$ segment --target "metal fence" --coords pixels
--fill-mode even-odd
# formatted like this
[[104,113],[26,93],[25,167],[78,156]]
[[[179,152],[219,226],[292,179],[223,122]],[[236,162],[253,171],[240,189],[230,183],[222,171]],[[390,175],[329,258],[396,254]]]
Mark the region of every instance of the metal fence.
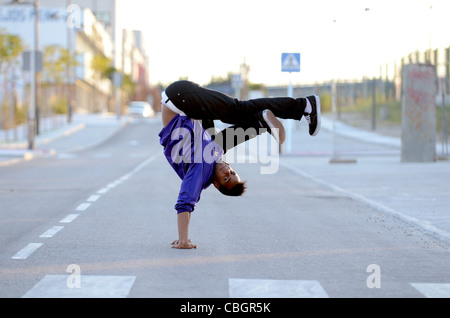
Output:
[[[339,80],[311,85],[300,85],[294,87],[294,97],[301,97],[317,93],[321,98],[322,107],[324,114],[336,119],[341,123],[364,131],[373,132],[385,136],[400,139],[402,132],[402,71],[404,66],[408,64],[427,64],[434,65],[436,69],[437,86],[436,105],[436,145],[438,157],[448,158],[449,154],[448,147],[448,136],[450,132],[450,95],[450,47],[445,49],[422,52],[415,52],[391,65],[392,72],[388,75],[388,65],[380,69],[380,75],[375,78],[363,78],[357,81]],[[266,87],[266,96],[286,96],[287,87]],[[334,97],[335,103],[335,113],[332,113],[332,101]]]

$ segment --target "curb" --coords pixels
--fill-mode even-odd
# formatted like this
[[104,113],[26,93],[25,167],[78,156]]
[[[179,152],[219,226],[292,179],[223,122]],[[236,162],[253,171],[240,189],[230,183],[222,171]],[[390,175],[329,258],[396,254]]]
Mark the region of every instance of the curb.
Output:
[[308,180],[342,195],[364,204],[386,215],[389,215],[409,224],[417,230],[446,244],[450,244],[450,233],[444,230],[437,228],[428,221],[421,220],[405,213],[401,212],[382,203],[366,197],[365,196],[339,186],[309,174],[300,169],[295,167],[288,163],[279,163],[284,167]]
[[22,157],[16,158],[10,160],[0,161],[0,167],[8,166],[11,165],[26,161],[30,161],[34,159],[41,158],[45,156],[45,153],[42,151],[32,151],[26,150],[28,151],[24,151]]

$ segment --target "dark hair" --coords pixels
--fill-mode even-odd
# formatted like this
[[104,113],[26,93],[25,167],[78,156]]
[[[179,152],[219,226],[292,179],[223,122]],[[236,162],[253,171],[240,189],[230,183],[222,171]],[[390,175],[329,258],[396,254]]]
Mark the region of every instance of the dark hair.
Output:
[[245,187],[246,182],[238,182],[233,188],[229,189],[228,189],[222,185],[219,186],[218,190],[223,194],[229,196],[242,196],[246,189],[246,185]]

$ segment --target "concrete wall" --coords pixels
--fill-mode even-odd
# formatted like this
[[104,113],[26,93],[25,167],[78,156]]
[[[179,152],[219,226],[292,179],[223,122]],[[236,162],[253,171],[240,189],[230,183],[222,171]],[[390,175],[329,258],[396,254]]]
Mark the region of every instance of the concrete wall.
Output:
[[402,139],[401,162],[428,162],[436,160],[436,104],[437,84],[436,69],[434,65],[420,64],[404,65],[403,78],[402,120]]

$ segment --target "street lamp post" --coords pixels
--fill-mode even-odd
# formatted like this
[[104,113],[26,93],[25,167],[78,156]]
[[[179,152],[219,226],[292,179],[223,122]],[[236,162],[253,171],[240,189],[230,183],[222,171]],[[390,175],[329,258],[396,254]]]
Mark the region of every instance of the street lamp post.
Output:
[[[67,66],[67,113],[68,111],[67,117],[68,123],[72,123],[72,114],[73,108],[72,101],[73,103],[72,83],[73,79],[72,46],[72,29],[68,24],[67,26],[67,48],[69,56]],[[71,8],[72,6],[72,0],[67,0],[67,8]]]
[[38,118],[37,116],[39,107],[38,104],[39,99],[38,88],[38,81],[37,58],[39,50],[39,0],[34,0],[35,19],[34,30],[34,51],[33,58],[34,62],[33,76],[32,82],[34,83],[34,95],[32,95],[31,99],[34,100],[34,107],[30,111],[31,118],[30,121],[31,124],[29,129],[30,129],[29,135],[31,136],[28,147],[30,150],[34,149],[35,135],[39,130],[38,123]]

